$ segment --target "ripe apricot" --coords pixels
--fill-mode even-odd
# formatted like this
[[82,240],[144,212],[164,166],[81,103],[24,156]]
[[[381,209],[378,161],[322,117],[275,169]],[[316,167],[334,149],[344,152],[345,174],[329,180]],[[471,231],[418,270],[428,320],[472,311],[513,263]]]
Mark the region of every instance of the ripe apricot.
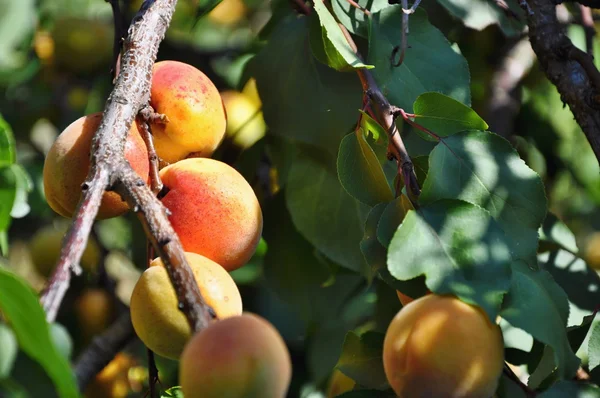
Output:
[[120,352],[111,360],[86,388],[85,393],[85,398],[126,398],[129,394],[131,390],[128,374],[130,369],[137,365],[136,360],[127,354]]
[[291,378],[291,362],[289,353],[283,339],[277,331],[268,321],[254,314],[246,314],[213,323],[195,335],[186,346],[181,357],[179,379],[185,398],[281,398],[285,397]]
[[221,93],[222,99],[227,112],[227,122],[226,135],[231,138],[234,144],[244,149],[251,147],[251,146],[265,135],[266,127],[261,110],[261,106],[260,101],[258,104],[253,102],[250,97],[240,92],[229,90]]
[[226,115],[219,92],[212,82],[204,73],[190,65],[174,61],[163,61],[154,65],[151,90],[151,98],[150,103],[156,112],[164,114],[168,117],[168,123],[152,123],[152,130],[155,145],[158,156],[167,162],[172,163],[182,159],[192,153],[200,157],[208,157],[213,153],[224,137],[226,125]]
[[248,9],[243,0],[224,0],[208,13],[208,18],[215,23],[221,25],[234,25],[243,19],[247,13]]
[[596,270],[600,270],[600,232],[595,232],[589,237],[586,243],[585,248],[585,252],[584,257],[588,265],[592,268]]
[[180,161],[161,170],[160,175],[162,181],[169,191],[162,199],[163,204],[172,212],[169,218],[183,245],[185,251],[197,253],[207,257],[218,263],[227,270],[231,271],[244,265],[252,256],[260,240],[263,222],[261,209],[257,198],[248,182],[232,167],[222,162],[205,158],[193,158]]
[[[51,147],[46,157],[43,172],[44,189],[47,202],[54,211],[65,217],[71,217],[75,211],[81,196],[81,185],[85,180],[89,170],[90,162],[91,141],[93,136],[100,124],[102,117],[101,112],[78,118],[61,133]],[[125,146],[125,157],[137,173],[143,180],[147,182],[149,171],[149,164],[147,148],[134,122],[129,132]],[[128,206],[116,192],[105,192],[97,217],[99,219],[114,217],[122,214],[127,211]]]
[[109,293],[101,289],[93,288],[84,291],[75,303],[75,313],[84,339],[89,340],[95,335],[100,333],[108,327],[114,316],[114,303]]
[[[52,272],[59,258],[62,244],[62,240],[67,231],[67,224],[61,224],[59,225],[50,225],[40,228],[33,236],[29,244],[29,248],[32,260],[38,272],[47,278]],[[97,266],[100,261],[100,250],[94,238],[90,236],[80,262],[81,267],[88,272],[95,272]]]
[[485,398],[491,397],[495,391],[503,368],[504,351],[502,335],[498,326],[492,323],[484,312],[477,307],[465,303],[454,297],[431,294],[420,298],[403,307],[390,323],[384,340],[383,357],[384,368],[388,381],[398,396],[402,398],[436,397]]
[[[191,335],[191,330],[183,313],[179,311],[177,299],[166,270],[161,260],[157,258],[151,262],[151,266],[143,273],[135,286],[131,296],[130,307],[132,323],[137,334],[147,347],[158,354],[171,359],[177,359]],[[201,293],[206,303],[212,307],[219,319],[240,315],[242,311],[242,303],[240,294],[231,276],[218,264],[200,255],[193,253],[184,253],[192,270]]]

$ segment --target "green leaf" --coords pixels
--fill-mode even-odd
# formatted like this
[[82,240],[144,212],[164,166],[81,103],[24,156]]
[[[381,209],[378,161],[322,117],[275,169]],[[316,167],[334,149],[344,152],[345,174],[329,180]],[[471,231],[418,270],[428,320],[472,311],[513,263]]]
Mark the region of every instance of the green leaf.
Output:
[[575,237],[566,225],[552,213],[548,213],[543,223],[538,232],[540,241],[538,251],[539,252],[562,249],[569,251],[573,253],[578,253],[579,250],[576,243]]
[[13,135],[12,130],[6,121],[0,116],[0,167],[4,167],[13,164],[16,160],[15,140]]
[[301,151],[295,159],[289,172],[286,190],[286,202],[295,226],[304,237],[321,252],[335,262],[351,270],[367,275],[368,267],[360,251],[359,244],[362,238],[365,219],[368,211],[368,207],[353,199],[343,188],[339,182],[335,168],[334,160],[328,156],[320,156],[315,152]]
[[195,12],[195,16],[196,20],[197,20],[204,15],[208,14],[208,13],[221,3],[222,0],[197,0],[197,6]]
[[12,330],[6,325],[0,322],[0,380],[8,377],[9,376],[18,353],[18,345],[17,340]]
[[503,373],[500,379],[498,388],[496,392],[495,397],[511,398],[527,398],[527,396],[521,387]]
[[9,227],[11,218],[10,216],[17,194],[17,177],[12,166],[8,166],[0,168],[0,231],[6,231]]
[[263,115],[271,133],[324,148],[332,154],[337,154],[341,138],[355,125],[358,118],[358,111],[362,102],[362,89],[358,78],[353,74],[340,73],[318,62],[310,51],[309,38],[309,30],[307,18],[294,18],[283,19],[273,33],[268,43],[252,61],[250,66],[252,74],[256,79],[258,92],[263,103]]
[[161,398],[184,398],[184,395],[182,390],[180,386],[175,386],[161,392]]
[[440,92],[468,105],[470,104],[470,78],[468,65],[463,56],[455,52],[448,41],[440,31],[430,24],[424,11],[418,9],[410,18],[410,33],[404,61],[399,67],[393,67],[391,58],[394,48],[400,45],[400,31],[402,24],[402,6],[394,5],[373,14],[370,23],[368,63],[374,65],[373,74],[381,89],[391,103],[402,108],[410,113],[418,96],[426,92]]
[[417,211],[409,211],[390,243],[387,263],[389,272],[397,279],[406,280],[425,274],[427,287],[433,292],[440,294],[453,294],[466,302],[478,305],[484,309],[491,319],[495,321],[504,293],[510,288],[511,274],[510,265],[511,257],[504,233],[488,212],[475,205],[455,200],[443,200],[422,207]]
[[[364,12],[354,7],[346,0],[332,0],[332,8],[337,20],[341,22],[347,29],[351,33],[364,37],[368,37],[368,16],[366,16]],[[375,13],[385,8],[390,6],[387,0],[358,0],[355,2],[362,7],[368,9],[371,13]]]
[[371,274],[375,274],[380,269],[386,266],[387,252],[385,247],[381,244],[377,238],[377,226],[384,211],[388,204],[386,203],[379,203],[369,211],[365,224],[363,237],[360,243],[360,249],[365,259],[371,270]]
[[389,246],[394,234],[404,219],[408,211],[413,209],[412,205],[407,197],[403,194],[389,203],[388,203],[383,213],[377,226],[377,238],[382,245],[387,248]]
[[[448,136],[464,130],[487,130],[489,126],[475,111],[462,103],[452,98],[442,94],[434,92],[429,92],[420,95],[416,100],[413,106],[413,112],[415,116],[415,122],[441,136]],[[435,141],[435,139],[417,129],[414,129],[424,138],[431,141]]]
[[30,209],[28,202],[28,195],[33,189],[33,182],[23,167],[18,164],[13,164],[11,168],[16,178],[16,191],[14,203],[10,214],[12,218],[20,218],[24,217],[29,213]]
[[598,323],[593,327],[588,344],[588,359],[589,357],[588,363],[590,371],[594,370],[594,369],[600,365],[600,323]]
[[515,36],[522,32],[524,28],[524,16],[520,8],[517,3],[506,2],[511,12],[515,13],[518,17],[511,16],[504,10],[493,0],[437,0],[443,6],[454,16],[462,20],[465,25],[471,29],[482,30],[490,25],[495,24],[499,25],[505,35],[510,36]]
[[547,204],[543,183],[537,174],[526,165],[506,140],[494,134],[481,131],[465,131],[443,139],[429,155],[429,173],[425,181],[420,199],[422,203],[430,203],[438,199],[455,198],[483,207],[498,221],[511,241],[513,256],[517,259],[524,259],[531,264],[535,262],[538,239],[537,231],[546,214]]
[[0,70],[13,69],[21,67],[26,60],[26,52],[19,49],[24,41],[33,31],[36,21],[36,12],[34,0],[21,0],[17,1],[11,0],[0,0],[0,31],[0,36],[2,39],[0,42]]
[[344,137],[340,145],[337,161],[337,169],[339,181],[346,191],[353,197],[363,203],[370,206],[374,206],[382,202],[388,202],[394,198],[392,191],[388,183],[380,163],[375,153],[367,141],[363,133],[362,128]]
[[343,347],[343,351],[335,367],[347,376],[356,381],[357,384],[367,388],[382,390],[389,388],[383,366],[382,352],[383,348],[384,334],[373,332],[367,332],[359,336],[359,335],[351,331],[346,336]]
[[561,378],[568,378],[574,375],[579,365],[579,360],[573,352],[568,341],[566,328],[569,312],[569,308],[566,294],[556,283],[550,274],[543,270],[536,270],[529,267],[522,261],[517,261],[512,264],[512,278],[510,290],[504,299],[500,316],[505,319],[513,326],[521,329],[529,333],[537,340],[553,348],[554,360],[557,367],[557,375]]
[[596,398],[600,397],[600,388],[595,385],[586,383],[563,380],[557,382],[549,389],[538,395],[539,398],[566,398],[564,397],[573,398]]
[[316,0],[314,3],[314,8],[319,18],[322,29],[322,44],[328,60],[328,65],[337,70],[349,70],[362,68],[371,69],[373,65],[365,65],[350,46],[337,22],[322,0]]
[[5,269],[0,268],[0,309],[10,324],[17,337],[21,349],[30,357],[41,365],[53,381],[60,396],[66,398],[79,396],[77,386],[68,362],[58,351],[51,338],[48,324],[45,319],[45,313],[40,305],[37,297],[26,283]]

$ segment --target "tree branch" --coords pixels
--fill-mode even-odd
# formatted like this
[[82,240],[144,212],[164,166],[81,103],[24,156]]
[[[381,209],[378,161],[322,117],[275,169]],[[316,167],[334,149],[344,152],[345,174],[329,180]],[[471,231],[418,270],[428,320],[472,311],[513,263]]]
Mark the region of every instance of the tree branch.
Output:
[[74,370],[79,390],[83,392],[87,386],[93,379],[115,356],[120,351],[125,347],[128,342],[135,338],[135,334],[129,313],[130,312],[126,312],[104,332],[100,335],[94,338],[90,345],[80,354],[75,363]]
[[192,273],[184,256],[182,247],[167,218],[167,211],[131,167],[124,157],[125,142],[131,125],[139,112],[149,101],[152,69],[160,43],[163,39],[178,0],[146,0],[130,26],[127,38],[123,45],[123,55],[121,59],[121,69],[112,92],[107,100],[101,124],[92,141],[90,171],[83,187],[83,195],[62,248],[60,260],[42,300],[49,321],[53,320],[69,284],[71,267],[76,272],[104,191],[109,188],[119,187],[132,209],[137,212],[144,224],[146,232],[163,260],[179,301],[179,308],[185,315],[192,330],[196,331],[206,326],[212,317],[210,309],[206,307]]
[[[557,19],[555,6],[556,2],[552,0],[530,0],[526,3],[532,12],[526,14],[530,40],[541,66],[549,80],[557,87],[563,101],[568,104],[575,118],[585,134],[597,158],[600,159],[600,74],[593,64],[590,56],[584,52],[577,49],[566,35],[563,27]],[[586,2],[581,2],[585,5],[594,6]]]

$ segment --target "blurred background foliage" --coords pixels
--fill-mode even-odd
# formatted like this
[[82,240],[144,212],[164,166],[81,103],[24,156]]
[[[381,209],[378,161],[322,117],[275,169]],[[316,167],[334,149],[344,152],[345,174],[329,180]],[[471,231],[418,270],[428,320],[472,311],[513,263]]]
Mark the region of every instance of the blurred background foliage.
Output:
[[[69,222],[52,212],[44,199],[42,173],[44,157],[57,134],[78,117],[101,110],[112,87],[113,20],[110,4],[102,0],[0,0],[0,113],[5,121],[1,128],[10,130],[15,138],[18,187],[10,228],[1,232],[2,264],[27,280],[36,291],[42,289],[59,254],[61,240]],[[288,343],[294,363],[294,377],[289,397],[320,397],[326,393],[331,370],[338,360],[348,329],[383,331],[400,306],[394,291],[377,282],[368,286],[363,278],[340,267],[317,250],[295,229],[278,186],[286,171],[262,140],[239,145],[227,142],[215,156],[235,165],[252,183],[265,208],[264,238],[250,264],[233,273],[243,295],[245,310],[261,313],[276,325]],[[487,26],[474,15],[466,27],[438,3],[425,2],[430,20],[467,59],[471,72],[472,106],[490,125],[490,129],[508,138],[531,168],[539,173],[545,183],[551,211],[570,227],[590,266],[600,270],[600,175],[598,163],[586,139],[554,87],[543,76],[530,49],[504,18],[500,27],[511,35],[507,38],[497,24],[479,31],[472,29]],[[146,239],[136,217],[130,215],[97,222],[82,262],[84,274],[74,279],[51,333],[62,355],[72,359],[127,307],[131,290],[146,262]],[[208,75],[220,90],[244,91],[244,102],[260,103],[245,71],[249,61],[263,47],[266,33],[272,30],[270,16],[292,12],[289,2],[281,0],[225,0],[211,12],[198,18],[199,0],[180,0],[165,41],[161,44],[158,59],[175,59],[194,65]],[[0,324],[0,397],[52,397],[52,384],[39,365],[17,350],[17,344],[9,329]],[[147,387],[147,355],[141,342],[134,342],[98,376],[85,395],[89,397],[142,396]],[[509,117],[491,103],[508,59],[521,75]],[[403,133],[411,155],[427,154],[432,146],[406,126]],[[176,384],[176,363],[158,357],[162,388]],[[583,49],[586,45],[583,28],[566,20],[570,38]],[[141,0],[125,1],[124,18],[129,21],[141,4]],[[578,273],[574,260],[565,264],[565,279]],[[517,347],[528,337],[513,330],[511,335]],[[600,45],[595,40],[596,63],[600,65]],[[573,302],[571,316],[582,321]],[[287,143],[269,141],[270,149]],[[294,263],[282,269],[276,265],[288,262]]]

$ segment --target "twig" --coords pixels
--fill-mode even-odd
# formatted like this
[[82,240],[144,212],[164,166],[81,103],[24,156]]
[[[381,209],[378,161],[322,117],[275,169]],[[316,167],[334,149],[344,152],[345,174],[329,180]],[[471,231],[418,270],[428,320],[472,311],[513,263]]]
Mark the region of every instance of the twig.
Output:
[[153,142],[153,138],[148,121],[143,116],[138,116],[137,119],[139,129],[148,151],[150,179],[150,187],[153,193],[156,195],[163,189],[163,185],[159,175],[159,160]]
[[401,116],[405,122],[409,124],[413,127],[427,134],[438,141],[440,141],[441,137],[435,133],[421,125],[415,122],[411,118],[415,118],[415,115],[406,113],[403,109],[398,107],[392,106],[392,114],[395,116]]
[[[568,104],[576,120],[585,134],[597,158],[600,159],[600,103],[599,85],[600,77],[589,56],[584,51],[585,58],[579,55],[570,39],[566,35],[563,27],[556,18],[556,1],[550,0],[528,0],[527,5],[531,12],[526,14],[530,40],[542,68],[548,78],[557,88],[564,103]],[[590,5],[585,2],[580,3]]]
[[293,0],[300,10],[302,14],[306,15],[310,15],[311,11],[311,8],[303,1],[305,0]]
[[531,390],[528,386],[524,384],[508,365],[506,362],[504,364],[503,373],[510,379],[518,385],[527,397],[534,397],[537,395],[535,391]]
[[84,250],[93,221],[97,213],[104,190],[113,187],[117,188],[141,219],[146,232],[162,259],[178,297],[178,307],[184,314],[193,332],[205,327],[212,317],[210,309],[205,305],[190,268],[184,256],[182,247],[167,218],[167,211],[125,159],[124,152],[125,143],[130,127],[138,113],[149,101],[151,73],[158,47],[164,36],[178,0],[146,0],[132,22],[121,59],[121,72],[106,103],[101,124],[92,141],[90,171],[84,184],[83,195],[64,243],[55,273],[42,299],[45,309],[49,310],[48,320],[52,321],[69,284],[71,267],[76,268]]
[[[409,31],[409,15],[408,4],[408,0],[401,0],[402,7],[403,11],[402,17],[401,36],[401,42],[400,46],[395,46],[392,51],[391,60],[392,66],[397,67],[401,66],[405,57],[406,49],[408,45],[407,42],[407,38]],[[394,62],[397,52],[401,52],[399,56],[398,61]]]
[[579,6],[581,15],[581,24],[584,29],[586,41],[586,50],[589,55],[593,57],[593,41],[596,34],[596,30],[594,24],[594,20],[592,10],[588,7],[580,4]]
[[359,4],[357,3],[353,0],[346,0],[350,5],[364,13],[365,15],[370,16],[371,14],[370,10],[367,9],[363,7]]
[[115,356],[120,351],[135,337],[135,334],[128,311],[120,317],[105,331],[100,335],[94,338],[89,346],[80,354],[75,363],[74,370],[78,386],[80,391],[84,391],[86,387],[93,379]]

